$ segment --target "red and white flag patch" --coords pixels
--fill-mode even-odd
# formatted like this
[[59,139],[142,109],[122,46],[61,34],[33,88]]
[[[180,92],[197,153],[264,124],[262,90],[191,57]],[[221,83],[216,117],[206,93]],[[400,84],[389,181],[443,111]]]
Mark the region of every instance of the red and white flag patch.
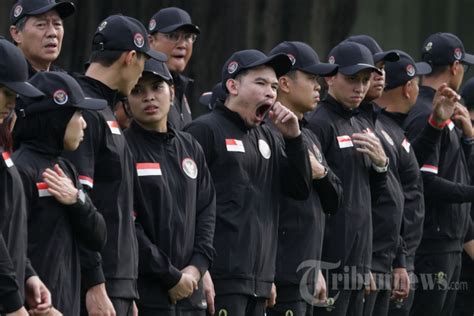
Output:
[[341,135],[343,136],[337,136],[337,139],[339,146],[340,149],[346,148],[353,147],[353,144],[350,136],[346,135]]
[[225,140],[226,144],[226,148],[228,152],[245,152],[244,144],[243,143],[241,140],[233,139],[227,139]]
[[107,123],[109,127],[112,134],[120,135],[121,134],[119,125],[117,121],[107,121]]
[[161,168],[159,163],[138,163],[136,164],[137,172],[138,176],[161,176],[162,174]]
[[410,151],[410,147],[411,145],[409,141],[405,138],[402,143],[402,147],[404,148],[407,153],[411,152]]
[[424,164],[420,169],[421,171],[426,172],[432,173],[434,174],[438,174],[438,167],[436,166],[431,165],[427,164]]
[[38,192],[38,196],[41,197],[48,197],[53,195],[48,191],[48,184],[45,182],[38,182],[40,183],[36,183],[36,185]]
[[14,165],[9,152],[3,152],[2,155],[4,161],[6,166],[8,167],[6,168],[9,168],[13,166]]
[[83,175],[79,175],[79,182],[84,186],[86,186],[92,189],[93,188],[93,184],[94,182],[92,178]]

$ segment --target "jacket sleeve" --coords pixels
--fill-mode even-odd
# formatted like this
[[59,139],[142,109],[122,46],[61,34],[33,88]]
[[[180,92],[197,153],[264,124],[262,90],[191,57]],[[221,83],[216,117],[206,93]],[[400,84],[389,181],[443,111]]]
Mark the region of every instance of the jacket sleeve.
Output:
[[[290,139],[284,138],[284,155],[281,155],[280,164],[280,173],[282,188],[284,194],[297,200],[304,200],[308,198],[311,191],[312,179],[311,166],[310,166],[308,150],[304,143],[302,133],[298,137]],[[279,143],[277,139],[275,143]]]
[[402,237],[400,235],[397,244],[397,248],[395,258],[392,264],[393,269],[394,268],[406,268],[406,258],[407,252],[406,245]]
[[22,307],[23,304],[21,296],[19,292],[19,286],[16,277],[16,273],[3,237],[2,233],[0,231],[0,313],[3,314],[10,313],[17,310]]
[[194,121],[184,127],[184,131],[189,133],[197,140],[201,147],[203,152],[206,159],[207,165],[211,165],[214,159],[214,137],[213,133],[207,125],[196,121]]
[[387,172],[378,172],[373,168],[371,166],[369,173],[370,188],[371,194],[372,205],[375,205],[380,197],[387,189]]
[[320,198],[321,203],[323,210],[326,214],[335,214],[341,206],[343,202],[343,194],[342,183],[334,172],[327,166],[326,167],[328,171],[327,175],[323,178],[318,180],[313,180],[313,185],[318,193]]
[[216,202],[215,191],[212,179],[206,163],[205,158],[200,145],[195,141],[195,149],[196,159],[199,163],[198,169],[199,171],[199,182],[197,187],[196,210],[196,227],[194,248],[194,252],[190,262],[190,264],[196,266],[202,275],[207,271],[215,256],[215,252],[213,244],[216,216]]

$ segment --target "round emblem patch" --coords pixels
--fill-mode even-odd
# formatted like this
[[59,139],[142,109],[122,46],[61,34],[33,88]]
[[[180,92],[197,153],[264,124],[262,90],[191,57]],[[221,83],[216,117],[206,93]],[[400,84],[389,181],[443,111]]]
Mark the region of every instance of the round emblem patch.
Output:
[[220,309],[218,313],[218,316],[228,316],[228,313],[226,309]]
[[234,61],[232,61],[228,64],[227,71],[230,75],[231,74],[235,73],[238,68],[239,65],[238,62]]
[[144,46],[145,42],[143,35],[140,33],[136,33],[134,36],[134,43],[138,48],[142,48]]
[[317,146],[314,143],[313,145],[313,153],[314,151],[315,156],[319,163],[323,163],[323,158],[321,153]]
[[270,147],[267,143],[267,142],[260,138],[258,142],[259,150],[263,158],[268,159],[271,157],[271,151]]
[[454,51],[454,57],[456,60],[460,60],[462,57],[462,50],[459,48],[455,48]]
[[289,58],[291,62],[292,66],[294,65],[296,61],[295,57],[291,54],[287,54],[287,55]]
[[382,133],[384,137],[390,145],[394,146],[394,142],[392,138],[390,136],[386,131],[382,130]]
[[198,174],[198,171],[197,166],[194,160],[190,158],[184,158],[182,162],[182,168],[185,174],[192,179],[196,179]]
[[415,74],[415,69],[413,65],[412,64],[408,64],[406,67],[406,72],[408,76],[413,77]]
[[156,25],[156,21],[155,19],[151,19],[149,23],[149,31],[153,31],[155,29]]
[[432,48],[433,44],[432,42],[428,42],[425,46],[424,49],[426,52],[430,51]]
[[328,61],[330,64],[334,64],[335,62],[335,57],[334,56],[330,56],[328,60]]
[[99,25],[98,30],[100,33],[104,28],[105,30],[106,24],[107,26],[107,21],[104,21]]
[[21,5],[17,5],[14,10],[14,13],[13,14],[15,18],[16,18],[21,15],[22,11],[23,11],[23,7]]
[[64,90],[58,89],[60,90],[56,90],[53,94],[53,100],[56,104],[61,105],[63,105],[67,103],[68,99],[68,95]]

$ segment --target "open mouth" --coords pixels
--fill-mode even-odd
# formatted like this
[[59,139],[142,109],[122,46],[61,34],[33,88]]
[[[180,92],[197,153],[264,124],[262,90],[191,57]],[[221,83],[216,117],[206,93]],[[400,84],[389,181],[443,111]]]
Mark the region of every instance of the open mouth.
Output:
[[273,105],[269,103],[265,103],[256,108],[256,116],[258,120],[263,120],[265,116],[272,106]]
[[149,105],[144,108],[144,112],[149,114],[151,113],[155,113],[158,109],[158,107],[154,105]]
[[51,43],[46,45],[45,44],[45,48],[53,49],[57,48],[57,44],[53,43]]

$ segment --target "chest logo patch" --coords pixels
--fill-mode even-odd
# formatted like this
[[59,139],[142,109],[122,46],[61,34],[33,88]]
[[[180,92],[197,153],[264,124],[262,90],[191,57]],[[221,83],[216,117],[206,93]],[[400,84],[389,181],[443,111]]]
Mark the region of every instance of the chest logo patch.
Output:
[[454,129],[455,125],[453,121],[451,120],[450,119],[448,124],[449,125],[447,125],[450,131],[452,131]]
[[196,164],[194,160],[190,158],[184,158],[182,162],[182,168],[184,172],[188,177],[192,179],[196,179],[198,174],[198,169]]
[[262,139],[259,139],[258,141],[258,145],[260,153],[261,153],[262,157],[268,160],[271,156],[271,151],[270,147],[266,141]]
[[394,142],[390,135],[384,130],[381,131],[381,132],[384,137],[391,146],[394,146]]
[[161,168],[159,163],[138,163],[136,164],[137,172],[138,176],[162,176],[162,173]]
[[245,152],[245,149],[242,141],[241,140],[233,139],[227,139],[225,140],[226,146],[226,148],[228,152]]
[[410,151],[410,145],[411,145],[409,141],[405,138],[402,143],[402,147],[404,148],[407,153],[411,152]]
[[337,136],[337,139],[340,150],[341,149],[352,147],[353,147],[353,144],[350,136],[346,135],[340,135],[342,136]]
[[323,162],[323,158],[321,153],[317,146],[314,144],[312,144],[313,151],[315,156],[318,161],[318,162],[322,164]]

